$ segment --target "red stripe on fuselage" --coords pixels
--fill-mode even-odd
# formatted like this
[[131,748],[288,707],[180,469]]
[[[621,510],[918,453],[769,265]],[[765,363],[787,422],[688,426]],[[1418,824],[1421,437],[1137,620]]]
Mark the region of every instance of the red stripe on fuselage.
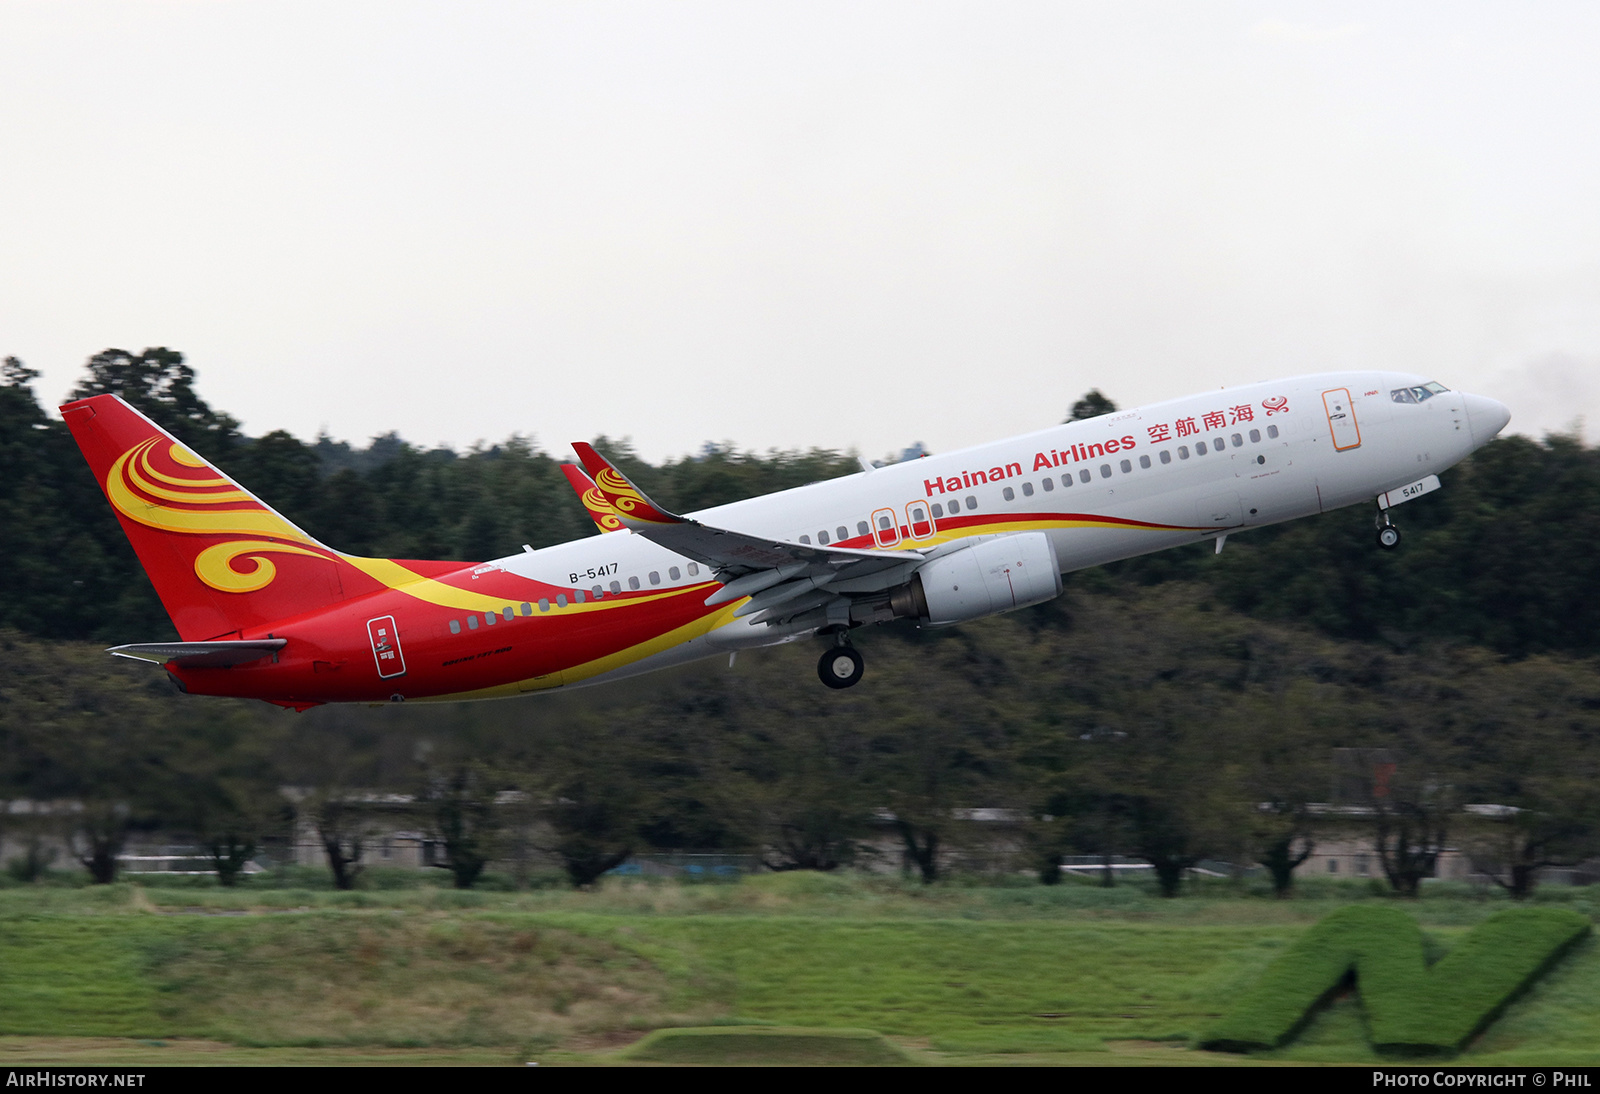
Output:
[[[274,625],[270,634],[290,640],[276,659],[227,669],[173,669],[191,693],[250,697],[293,702],[383,702],[398,692],[409,698],[427,698],[479,690],[569,670],[638,645],[718,611],[703,604],[715,584],[704,582],[677,590],[633,593],[572,605],[575,590],[490,571],[474,582],[452,575],[449,584],[504,599],[519,613],[489,625],[484,614],[426,603],[391,589]],[[381,680],[374,669],[366,631],[367,620],[392,614],[408,670],[404,676]],[[555,597],[566,594],[569,607],[554,607]],[[534,604],[532,616],[519,614],[523,602]],[[551,600],[551,611],[539,612],[537,601]],[[448,630],[452,619],[463,624],[460,634]],[[478,627],[464,625],[475,614]],[[241,638],[266,637],[266,631]]]

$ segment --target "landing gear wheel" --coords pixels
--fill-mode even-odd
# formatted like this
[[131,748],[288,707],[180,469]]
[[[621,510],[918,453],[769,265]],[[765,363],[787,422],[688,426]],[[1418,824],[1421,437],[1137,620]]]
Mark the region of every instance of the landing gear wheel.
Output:
[[842,689],[850,687],[859,682],[864,673],[864,659],[853,647],[841,645],[827,650],[818,662],[818,675],[823,683],[832,689]]
[[1401,540],[1400,530],[1395,526],[1386,524],[1379,528],[1377,534],[1377,542],[1379,547],[1386,550],[1393,550],[1398,546]]

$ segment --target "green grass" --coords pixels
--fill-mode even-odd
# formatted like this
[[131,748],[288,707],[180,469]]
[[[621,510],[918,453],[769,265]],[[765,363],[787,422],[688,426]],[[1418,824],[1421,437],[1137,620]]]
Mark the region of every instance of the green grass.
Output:
[[924,922],[739,917],[714,920],[658,920],[639,923],[638,934],[697,955],[733,989],[728,1004],[741,1015],[798,1025],[848,1025],[905,1037],[969,1037],[1014,1043],[1045,1040],[1064,1031],[1092,1039],[1186,1040],[1216,1018],[1215,993],[1228,974],[1231,954],[1255,944],[1254,932],[1231,929],[1090,923],[959,920]]
[[1307,931],[1248,988],[1231,994],[1237,1000],[1227,1016],[1204,1036],[1202,1046],[1223,1051],[1246,1051],[1283,1046],[1295,1037],[1323,1004],[1350,982],[1352,973],[1367,1010],[1372,1043],[1381,1051],[1404,1054],[1457,1051],[1591,930],[1588,919],[1568,909],[1551,907],[1517,908],[1500,911],[1478,926],[1430,968],[1426,960],[1424,940],[1416,920],[1394,907],[1351,905],[1332,914]]
[[914,1062],[909,1053],[870,1030],[814,1029],[787,1027],[725,1027],[677,1028],[656,1031],[620,1054],[623,1059],[641,1062],[710,1065],[903,1065]]
[[[916,885],[890,879],[794,873],[715,885],[610,881],[598,891],[468,892],[423,886],[339,893],[298,887],[25,887],[0,890],[0,1036],[111,1038],[232,1046],[241,1053],[329,1052],[338,1058],[454,1052],[471,1059],[600,1062],[652,1030],[723,1023],[876,1031],[932,1060],[1007,1062],[1238,1062],[1239,1057],[1196,1052],[1192,1043],[1314,923],[1339,907],[1399,908],[1419,922],[1432,954],[1447,953],[1508,902],[1483,893],[1435,888],[1417,902],[1380,899],[1363,886],[1327,887],[1286,902],[1221,884],[1169,901],[1136,886]],[[1588,941],[1517,1001],[1461,1056],[1461,1063],[1594,1063],[1600,1036],[1600,946]],[[1377,1061],[1355,1001],[1335,1000],[1292,1042],[1261,1061]],[[1563,890],[1542,907],[1581,908],[1588,895]]]

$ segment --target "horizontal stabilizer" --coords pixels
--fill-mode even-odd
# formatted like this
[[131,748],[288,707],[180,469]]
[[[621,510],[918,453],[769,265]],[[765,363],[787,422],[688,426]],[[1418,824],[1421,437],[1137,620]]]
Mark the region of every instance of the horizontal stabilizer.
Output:
[[121,645],[107,650],[111,655],[160,664],[175,664],[183,668],[229,667],[263,659],[274,654],[286,645],[287,639],[275,638],[244,641],[178,642]]

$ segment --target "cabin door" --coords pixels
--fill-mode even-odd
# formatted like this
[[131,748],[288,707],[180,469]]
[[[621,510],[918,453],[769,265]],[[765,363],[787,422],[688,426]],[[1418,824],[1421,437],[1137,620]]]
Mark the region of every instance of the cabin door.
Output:
[[1345,387],[1325,391],[1321,394],[1335,450],[1342,451],[1359,447],[1361,443],[1360,433],[1349,391]]
[[379,676],[383,679],[404,675],[406,670],[398,632],[393,616],[382,616],[368,621],[367,628]]

